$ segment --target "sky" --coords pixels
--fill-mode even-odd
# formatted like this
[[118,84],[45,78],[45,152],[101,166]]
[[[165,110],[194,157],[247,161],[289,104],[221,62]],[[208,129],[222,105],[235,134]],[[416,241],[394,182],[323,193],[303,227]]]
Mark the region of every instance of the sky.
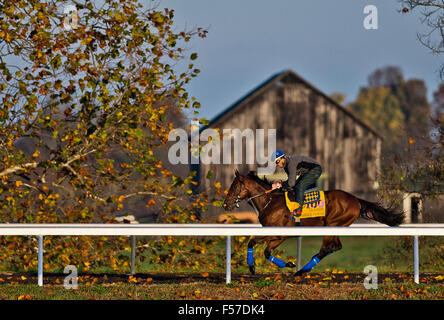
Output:
[[[187,47],[190,53],[197,52],[199,56],[194,65],[202,71],[188,86],[188,90],[201,104],[200,116],[210,120],[269,77],[284,70],[291,69],[325,93],[341,92],[347,95],[346,103],[354,101],[361,87],[366,86],[368,75],[378,68],[390,65],[398,66],[402,69],[405,79],[420,78],[427,83],[429,101],[440,82],[438,71],[444,56],[434,55],[418,41],[417,34],[428,30],[421,22],[421,11],[401,13],[402,5],[398,0],[277,0],[273,1],[251,0],[161,0],[159,6],[175,9],[176,31],[201,27],[208,29],[207,38],[201,39],[196,37]],[[378,18],[378,29],[366,30],[363,23],[367,15],[363,8],[368,5],[376,5]]]

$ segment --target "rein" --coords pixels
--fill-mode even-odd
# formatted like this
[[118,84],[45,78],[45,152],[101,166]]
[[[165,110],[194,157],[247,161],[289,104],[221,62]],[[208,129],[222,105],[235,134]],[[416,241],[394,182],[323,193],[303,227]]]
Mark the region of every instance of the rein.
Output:
[[[265,191],[265,192],[248,198],[244,199],[240,199],[240,195],[238,195],[235,201],[236,207],[239,208],[239,205],[242,200],[245,200],[252,205],[255,209],[257,212],[257,209],[253,202],[251,202],[252,199],[266,195],[270,194],[273,190],[270,189],[270,190]],[[262,210],[265,210],[268,206],[270,203],[272,199],[272,197],[271,195],[267,203]]]
[[[269,199],[265,206],[261,209],[261,211],[265,210],[271,202],[272,198],[271,192],[275,190],[269,189],[264,192],[257,195],[252,196],[248,198],[242,199],[240,197],[241,189],[235,200],[235,205],[238,209],[240,207],[240,203],[242,200],[246,200],[255,210],[257,215],[259,215],[259,214],[258,210],[254,204],[251,200],[252,200],[259,197],[267,195],[270,195]],[[288,190],[285,188],[280,187],[282,188],[279,188],[283,193]],[[245,187],[243,181],[240,181],[241,185]]]

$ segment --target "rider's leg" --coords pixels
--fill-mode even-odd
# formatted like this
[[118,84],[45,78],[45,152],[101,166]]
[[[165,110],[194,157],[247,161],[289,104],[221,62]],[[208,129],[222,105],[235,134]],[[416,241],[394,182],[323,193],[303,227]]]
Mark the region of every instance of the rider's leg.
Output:
[[297,210],[302,210],[303,203],[304,199],[304,193],[307,188],[315,184],[320,176],[322,172],[322,170],[320,166],[316,166],[301,176],[297,181],[294,187],[295,193],[296,203],[297,201],[300,205],[300,209]]
[[304,201],[304,194],[305,190],[314,185],[321,174],[322,171],[320,166],[316,166],[301,176],[296,182],[294,187],[295,199],[299,206],[297,209],[292,212],[290,216],[294,219],[296,225],[299,226],[302,224],[300,219],[302,212]]

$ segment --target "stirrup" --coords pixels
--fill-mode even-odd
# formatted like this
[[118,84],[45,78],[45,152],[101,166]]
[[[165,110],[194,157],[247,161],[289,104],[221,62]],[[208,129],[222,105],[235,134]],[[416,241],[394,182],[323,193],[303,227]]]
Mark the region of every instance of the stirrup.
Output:
[[289,218],[293,220],[297,226],[301,225],[301,221],[300,219],[302,212],[300,209],[297,209],[290,213],[289,214]]
[[293,213],[294,215],[294,220],[296,225],[301,225],[301,220],[300,218],[302,214],[302,211],[303,210],[299,209],[297,210]]

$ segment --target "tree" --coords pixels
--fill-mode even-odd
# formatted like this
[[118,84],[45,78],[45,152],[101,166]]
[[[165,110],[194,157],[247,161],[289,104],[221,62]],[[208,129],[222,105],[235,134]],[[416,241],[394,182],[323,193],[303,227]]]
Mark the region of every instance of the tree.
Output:
[[432,106],[433,111],[432,113],[433,117],[437,119],[441,117],[444,113],[444,83],[441,83],[438,89],[433,93],[434,99]]
[[[432,106],[432,124],[431,137],[433,141],[437,142],[443,140],[443,130],[442,125],[444,122],[444,83],[442,83],[437,90],[433,93],[434,99]],[[443,144],[443,142],[440,143]]]
[[369,87],[387,87],[393,90],[399,85],[403,78],[403,75],[400,67],[394,66],[385,66],[387,67],[377,69],[369,75],[368,79],[368,83]]
[[357,100],[349,105],[351,109],[371,125],[375,127],[384,137],[383,148],[383,158],[388,158],[387,161],[392,161],[393,156],[402,156],[407,149],[410,139],[413,139],[419,143],[428,138],[430,127],[429,114],[430,116],[430,106],[427,100],[427,91],[424,81],[419,79],[413,79],[405,80],[399,67],[390,66],[378,69],[369,76],[368,81],[368,87],[361,88]]
[[[3,1],[0,11],[0,222],[86,222],[107,221],[122,210],[127,200],[137,196],[146,197],[146,206],[156,206],[166,220],[171,213],[180,221],[190,221],[206,202],[199,195],[191,199],[192,174],[185,178],[173,174],[156,155],[156,151],[166,144],[173,122],[168,120],[169,101],[174,101],[179,109],[199,108],[199,103],[189,96],[184,86],[200,72],[193,64],[198,54],[188,53],[185,46],[194,37],[205,37],[207,30],[174,31],[174,11],[169,9],[159,10],[155,7],[145,7],[136,0],[121,1],[107,0],[97,3],[89,1],[73,1],[75,7],[68,16],[63,13],[65,3],[60,1]],[[33,250],[31,245],[18,248],[12,239],[3,239],[2,249],[10,245],[24,257],[26,250]],[[176,65],[179,60],[188,61],[188,67],[180,73]],[[26,139],[30,152],[20,147]],[[6,259],[12,253],[3,251],[1,256]],[[117,162],[115,152],[120,153]],[[33,264],[29,259],[24,264]]]
[[335,92],[330,95],[330,96],[333,100],[340,104],[343,104],[345,102],[346,98],[346,94],[339,92]]
[[350,104],[352,111],[365,121],[377,129],[384,137],[383,148],[383,153],[389,153],[399,151],[398,147],[401,137],[400,133],[405,121],[405,118],[398,100],[395,95],[393,95],[390,89],[382,86],[378,87],[366,88],[361,89],[357,98],[356,101]]
[[[420,43],[427,48],[434,54],[440,54],[444,53],[444,21],[443,17],[444,9],[444,3],[440,0],[400,0],[400,2],[403,7],[402,12],[407,13],[410,11],[422,9],[422,17],[421,22],[428,27],[428,32],[422,34],[418,33],[417,37]],[[444,76],[444,65],[442,63],[439,72],[442,80]]]
[[381,172],[378,178],[380,187],[377,193],[387,201],[399,205],[402,198],[403,193],[420,193],[424,199],[428,198],[435,199],[444,192],[444,146],[442,136],[444,119],[439,111],[442,105],[444,88],[442,85],[434,94],[434,101],[431,106],[427,100],[427,91],[424,81],[419,79],[404,80],[400,68],[388,67],[377,70],[369,76],[369,87],[361,89],[357,100],[349,106],[365,120],[372,124],[384,135],[382,165]]
[[419,145],[414,139],[410,140],[408,148],[403,157],[394,157],[394,161],[387,162],[382,172],[379,177],[379,194],[393,202],[401,200],[400,193],[419,193],[425,199],[437,200],[444,192],[444,138],[443,140],[444,124],[443,117],[434,120],[435,131],[437,132],[436,137],[425,139],[423,144]]

